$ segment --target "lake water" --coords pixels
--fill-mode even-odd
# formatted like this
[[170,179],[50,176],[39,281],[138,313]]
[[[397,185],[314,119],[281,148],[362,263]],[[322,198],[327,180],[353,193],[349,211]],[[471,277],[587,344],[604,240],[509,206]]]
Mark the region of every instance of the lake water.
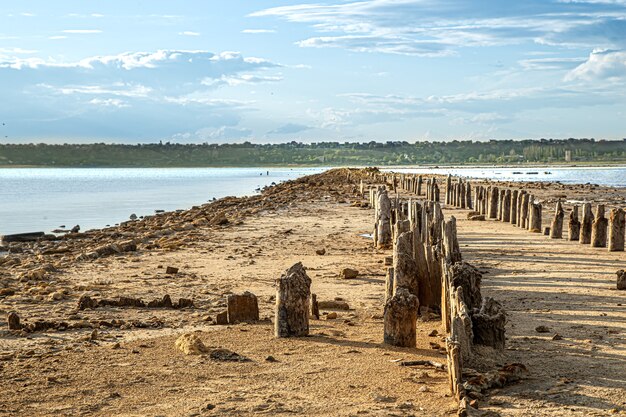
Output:
[[[0,234],[41,231],[49,232],[64,224],[68,229],[78,224],[84,230],[112,225],[129,219],[131,212],[138,216],[154,214],[155,210],[166,210],[187,209],[194,205],[200,205],[212,199],[232,195],[240,196],[255,194],[257,188],[306,175],[322,172],[325,168],[270,168],[267,176],[268,168],[167,168],[163,169],[87,168],[62,169],[58,168],[25,168],[21,169],[0,169]],[[429,174],[450,174],[476,178],[490,178],[502,180],[535,181],[560,181],[564,183],[591,183],[603,185],[626,187],[626,167],[584,168],[408,168],[393,168],[394,171]]]
[[216,197],[254,195],[257,188],[306,175],[322,172],[325,168],[155,168],[140,169],[108,168],[104,169],[76,168],[69,169],[55,168],[16,168],[12,169],[0,169],[0,235],[25,232],[50,231],[64,225],[69,229],[78,224],[83,231],[93,228],[100,228],[127,220],[132,212],[138,216],[154,214],[155,210],[166,210],[187,209],[194,205],[201,205]]
[[501,168],[488,167],[446,168],[430,168],[426,167],[414,168],[403,167],[390,169],[395,172],[426,174],[435,174],[459,176],[483,179],[487,178],[496,180],[509,181],[541,181],[560,182],[566,184],[584,184],[588,183],[616,187],[626,187],[626,167],[552,167],[530,168],[523,167]]

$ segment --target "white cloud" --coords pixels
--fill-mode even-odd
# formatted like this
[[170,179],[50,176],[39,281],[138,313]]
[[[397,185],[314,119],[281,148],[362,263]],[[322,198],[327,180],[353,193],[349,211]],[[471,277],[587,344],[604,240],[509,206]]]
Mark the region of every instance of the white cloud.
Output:
[[591,53],[586,61],[568,73],[565,77],[565,81],[572,81],[581,80],[585,81],[604,80],[614,81],[626,80],[626,51],[622,50],[618,51],[608,50],[596,50]]
[[55,36],[49,36],[48,39],[53,40],[58,40],[65,39],[69,38],[67,36],[57,35]]
[[119,99],[102,99],[96,98],[89,101],[89,104],[105,107],[112,107],[119,108],[130,107],[130,105],[123,101]]
[[499,0],[485,0],[478,8],[475,3],[462,0],[363,0],[322,4],[301,4],[271,8],[252,13],[252,17],[276,17],[292,22],[306,24],[325,36],[317,36],[299,41],[298,45],[304,47],[337,47],[360,52],[377,52],[434,57],[451,54],[463,47],[498,46],[539,43],[544,45],[577,46],[597,46],[612,47],[626,44],[626,2],[581,2],[576,4],[531,0],[504,4]]
[[199,32],[189,31],[185,31],[177,33],[182,36],[186,36],[197,37],[201,35]]
[[245,29],[241,31],[243,32],[241,33],[248,34],[265,34],[276,33],[276,31],[272,29]]

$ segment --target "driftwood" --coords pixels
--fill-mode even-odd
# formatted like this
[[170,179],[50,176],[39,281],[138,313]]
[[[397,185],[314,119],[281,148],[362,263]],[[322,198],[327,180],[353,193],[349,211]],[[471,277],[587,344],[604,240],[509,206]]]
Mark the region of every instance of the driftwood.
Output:
[[608,231],[608,251],[625,251],[625,211],[620,208],[615,208],[610,211]]
[[275,316],[275,336],[280,338],[285,337],[297,337],[309,335],[309,303],[311,279],[307,275],[301,262],[298,262],[287,270],[277,281],[276,309]]
[[386,301],[384,312],[384,342],[393,346],[412,347],[416,347],[416,322],[419,305],[417,297],[409,292],[406,288],[398,287],[393,297]]
[[592,212],[591,203],[584,203],[582,206],[582,218],[580,231],[579,244],[590,244],[591,242],[592,226],[594,219]]
[[488,296],[483,299],[479,310],[472,315],[474,343],[493,347],[502,350],[505,346],[505,326],[506,318],[502,305]]
[[602,203],[597,206],[595,219],[592,225],[591,242],[591,247],[607,247],[607,235],[608,221],[605,217],[605,207]]
[[578,205],[574,205],[571,212],[569,216],[568,231],[568,241],[578,241],[580,237],[580,232],[581,224],[578,218]]
[[560,200],[556,205],[555,211],[555,215],[551,225],[550,232],[550,237],[553,239],[558,239],[562,238],[564,211]]

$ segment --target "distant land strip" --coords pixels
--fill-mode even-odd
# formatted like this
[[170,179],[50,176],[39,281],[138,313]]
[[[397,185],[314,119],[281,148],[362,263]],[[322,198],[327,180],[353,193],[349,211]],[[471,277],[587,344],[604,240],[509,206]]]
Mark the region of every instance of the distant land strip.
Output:
[[87,144],[0,144],[0,167],[34,166],[39,167],[239,167],[262,166],[373,166],[423,165],[540,164],[600,164],[604,165],[626,163],[626,140],[564,139],[542,139],[538,140],[507,140],[430,142],[424,141],[412,143],[400,141],[354,143],[325,142],[307,143],[292,142],[277,144],[256,144],[249,142],[230,144],[195,144],[161,143],[128,145],[99,143]]

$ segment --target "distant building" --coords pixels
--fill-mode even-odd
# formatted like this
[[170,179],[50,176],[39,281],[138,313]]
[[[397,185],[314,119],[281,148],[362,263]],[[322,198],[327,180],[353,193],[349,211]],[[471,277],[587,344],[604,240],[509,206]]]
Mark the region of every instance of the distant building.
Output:
[[565,150],[565,161],[567,162],[571,162],[572,160],[572,151],[570,150]]

